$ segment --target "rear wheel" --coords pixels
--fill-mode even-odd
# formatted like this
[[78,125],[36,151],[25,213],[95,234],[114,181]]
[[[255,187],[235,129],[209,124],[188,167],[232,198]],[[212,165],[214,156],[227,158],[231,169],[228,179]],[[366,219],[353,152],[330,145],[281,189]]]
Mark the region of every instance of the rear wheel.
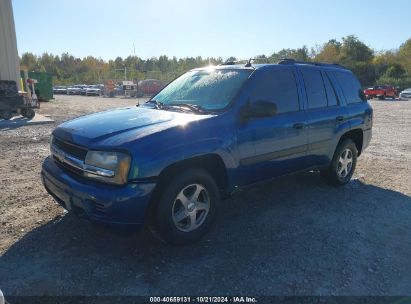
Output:
[[324,181],[330,184],[337,185],[343,185],[349,182],[354,172],[357,160],[358,151],[356,146],[354,142],[350,139],[346,139],[339,144],[334,154],[333,159],[328,169],[321,171],[321,176]]
[[156,207],[154,219],[155,220],[154,227],[162,239],[171,244],[180,245],[186,244],[197,240],[203,236],[209,229],[215,217],[216,211],[219,204],[219,193],[218,188],[213,178],[205,171],[201,169],[190,169],[170,179],[170,183],[162,188],[157,207]]

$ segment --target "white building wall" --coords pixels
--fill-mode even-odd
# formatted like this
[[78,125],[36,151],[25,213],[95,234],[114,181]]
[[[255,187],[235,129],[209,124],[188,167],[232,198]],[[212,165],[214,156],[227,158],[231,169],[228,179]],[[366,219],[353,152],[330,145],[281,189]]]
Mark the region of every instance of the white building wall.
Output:
[[12,5],[11,0],[0,0],[0,80],[15,80],[20,91],[21,90],[19,66],[20,67],[18,55],[16,36]]

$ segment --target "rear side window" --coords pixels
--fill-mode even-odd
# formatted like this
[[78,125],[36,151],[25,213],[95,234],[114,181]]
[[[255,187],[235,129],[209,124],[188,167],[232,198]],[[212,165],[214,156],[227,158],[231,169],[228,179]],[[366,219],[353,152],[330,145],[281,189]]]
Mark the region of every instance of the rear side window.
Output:
[[344,72],[333,72],[333,74],[337,80],[342,90],[348,104],[358,103],[361,102],[366,101],[366,98],[362,90],[359,82],[353,74]]
[[300,109],[299,104],[299,99],[295,77],[293,71],[289,70],[272,70],[270,71],[264,71],[259,78],[254,89],[252,96],[253,96],[252,100],[255,101],[261,100],[268,101],[275,103],[277,106],[278,113],[283,113],[297,111]]
[[325,107],[327,106],[327,98],[324,85],[322,76],[319,70],[304,69],[301,71],[303,76],[308,101],[308,105],[309,109],[313,109]]
[[328,105],[329,106],[335,106],[338,104],[338,100],[336,95],[335,90],[330,81],[328,75],[324,74],[323,73],[323,77],[327,95]]

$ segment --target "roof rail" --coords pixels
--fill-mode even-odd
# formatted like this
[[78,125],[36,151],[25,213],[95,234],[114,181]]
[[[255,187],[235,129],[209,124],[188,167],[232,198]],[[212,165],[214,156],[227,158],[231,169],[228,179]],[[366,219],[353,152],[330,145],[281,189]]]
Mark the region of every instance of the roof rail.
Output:
[[234,65],[238,63],[234,61],[227,61],[218,65],[220,66],[229,65]]
[[347,68],[339,64],[335,63],[330,63],[316,62],[312,62],[298,61],[294,59],[288,58],[284,58],[279,61],[278,60],[278,64],[286,65],[301,64],[311,65],[320,66],[325,66],[336,67],[344,69],[348,69]]
[[246,62],[245,63],[244,67],[252,67],[252,61],[259,60],[267,60],[267,58],[249,58],[251,59],[246,59],[234,61],[227,61],[223,63],[219,64],[219,66],[230,65],[234,65],[242,63]]

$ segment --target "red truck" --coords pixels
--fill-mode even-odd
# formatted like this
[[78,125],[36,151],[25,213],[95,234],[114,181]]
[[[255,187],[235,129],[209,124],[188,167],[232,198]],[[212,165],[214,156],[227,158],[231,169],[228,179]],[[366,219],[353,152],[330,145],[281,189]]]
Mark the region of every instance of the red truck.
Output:
[[145,79],[147,80],[142,80],[138,82],[138,94],[137,92],[138,97],[141,97],[145,95],[149,95],[151,96],[156,94],[164,88],[166,84],[163,82],[159,80],[153,79]]
[[364,90],[364,94],[366,95],[367,99],[380,98],[378,99],[383,100],[387,97],[389,97],[395,99],[395,98],[397,94],[395,89],[393,86],[385,85],[379,85]]

